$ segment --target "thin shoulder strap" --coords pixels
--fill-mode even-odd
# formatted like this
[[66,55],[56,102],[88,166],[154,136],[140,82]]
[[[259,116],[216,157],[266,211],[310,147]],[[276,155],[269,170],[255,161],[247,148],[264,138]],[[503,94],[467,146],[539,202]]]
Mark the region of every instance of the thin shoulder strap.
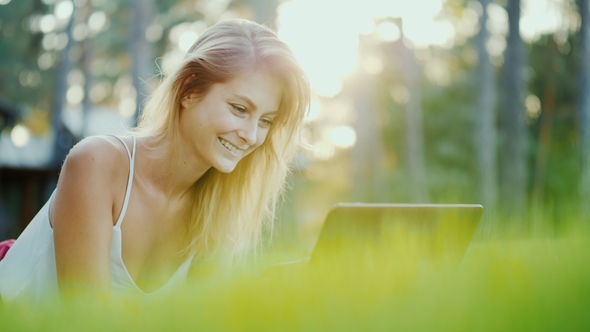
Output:
[[126,190],[123,206],[118,219],[115,226],[120,227],[121,224],[125,216],[128,205],[129,200],[132,187],[133,180],[134,174],[134,167],[136,147],[136,137],[132,135],[133,143],[133,149],[131,153],[127,145],[120,137],[111,135],[121,141],[127,151],[128,156],[130,160],[130,168],[127,187]]

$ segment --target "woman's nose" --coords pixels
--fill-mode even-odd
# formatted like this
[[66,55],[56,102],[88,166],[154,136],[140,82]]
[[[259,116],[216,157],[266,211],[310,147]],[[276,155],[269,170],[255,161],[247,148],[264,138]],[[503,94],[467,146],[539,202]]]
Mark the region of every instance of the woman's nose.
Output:
[[257,133],[258,125],[257,121],[254,121],[249,119],[248,121],[244,121],[243,126],[238,132],[238,136],[242,139],[244,143],[250,146],[256,144],[257,140]]

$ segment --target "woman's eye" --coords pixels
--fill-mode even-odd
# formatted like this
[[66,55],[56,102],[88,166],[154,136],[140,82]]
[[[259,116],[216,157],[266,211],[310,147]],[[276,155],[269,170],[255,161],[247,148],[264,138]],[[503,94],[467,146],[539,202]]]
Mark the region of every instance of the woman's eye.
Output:
[[272,120],[268,119],[261,119],[259,120],[262,126],[264,127],[268,127],[272,125]]
[[241,114],[243,114],[247,112],[246,108],[242,106],[238,105],[232,105],[232,106],[236,112],[236,113]]

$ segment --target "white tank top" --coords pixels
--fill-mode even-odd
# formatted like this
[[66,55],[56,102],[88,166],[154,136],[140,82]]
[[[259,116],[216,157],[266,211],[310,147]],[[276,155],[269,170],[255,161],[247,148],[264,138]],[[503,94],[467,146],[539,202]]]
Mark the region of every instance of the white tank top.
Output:
[[[49,213],[49,207],[55,192],[54,191],[50,198],[21,234],[0,263],[0,294],[3,301],[22,300],[28,301],[34,304],[39,304],[45,299],[59,296],[56,268],[53,231],[50,224]],[[110,252],[110,262],[111,284],[113,294],[132,294],[147,295],[136,284],[128,272],[122,258],[122,240],[121,225],[126,213],[133,182],[136,144],[136,139],[133,135],[133,149],[132,154],[122,138],[116,137],[125,145],[130,161],[130,171],[122,210],[113,230]],[[149,294],[161,293],[186,278],[193,256],[191,255],[177,270],[163,287]]]

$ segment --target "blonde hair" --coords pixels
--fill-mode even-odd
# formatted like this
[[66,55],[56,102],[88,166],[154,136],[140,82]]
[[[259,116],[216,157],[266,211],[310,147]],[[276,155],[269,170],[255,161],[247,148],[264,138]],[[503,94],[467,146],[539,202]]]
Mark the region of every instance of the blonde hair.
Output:
[[212,167],[194,184],[194,199],[189,226],[190,245],[186,248],[200,256],[221,252],[233,256],[259,252],[263,229],[272,229],[276,206],[283,193],[290,163],[300,142],[300,133],[305,112],[309,104],[310,94],[308,80],[288,46],[279,40],[275,33],[263,26],[246,20],[227,20],[218,23],[206,30],[190,49],[177,70],[164,80],[147,101],[135,132],[140,135],[154,135],[160,139],[170,139],[174,148],[178,143],[177,132],[182,99],[193,94],[203,97],[214,84],[225,82],[239,75],[255,70],[264,70],[282,83],[282,96],[278,113],[263,144],[240,161],[232,173],[222,173]]

